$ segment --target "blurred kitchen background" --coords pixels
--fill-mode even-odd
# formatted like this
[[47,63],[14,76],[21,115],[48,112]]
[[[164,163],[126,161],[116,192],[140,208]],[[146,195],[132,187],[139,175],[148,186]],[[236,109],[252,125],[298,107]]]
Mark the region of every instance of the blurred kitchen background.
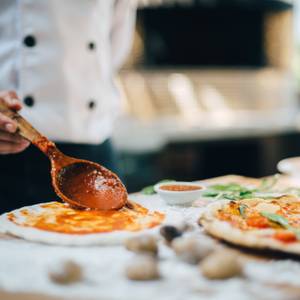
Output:
[[124,113],[117,122],[113,139],[120,156],[120,165],[125,182],[130,192],[136,191],[145,186],[166,178],[181,180],[195,180],[232,173],[258,177],[276,173],[276,163],[283,158],[300,155],[300,59],[300,4],[291,1],[259,0],[139,0],[136,29],[133,48],[130,57],[117,79],[123,98]]

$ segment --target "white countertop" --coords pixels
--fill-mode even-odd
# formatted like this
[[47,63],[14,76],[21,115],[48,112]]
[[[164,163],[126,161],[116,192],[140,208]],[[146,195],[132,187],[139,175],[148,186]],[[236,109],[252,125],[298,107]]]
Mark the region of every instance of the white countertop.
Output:
[[[160,260],[159,264],[163,279],[147,282],[136,282],[126,279],[124,272],[125,267],[134,255],[122,246],[92,247],[61,247],[27,242],[21,239],[9,238],[0,238],[0,291],[13,292],[38,293],[66,298],[79,299],[118,300],[181,300],[186,299],[190,300],[209,299],[235,300],[254,299],[288,299],[289,294],[282,287],[292,287],[293,294],[300,291],[300,263],[292,261],[261,262],[253,261],[246,265],[247,278],[237,278],[221,281],[210,281],[201,276],[196,266],[190,265],[178,260],[170,249],[161,242],[160,247]],[[83,266],[84,280],[79,283],[68,285],[59,285],[51,282],[48,276],[48,269],[66,259],[71,259]],[[136,194],[130,198],[144,205],[156,208],[162,207],[166,209],[165,205],[158,196],[144,196]],[[170,208],[170,210],[179,211],[188,222],[195,223],[202,208]],[[272,284],[279,284],[275,289]],[[202,230],[196,226],[198,231]]]

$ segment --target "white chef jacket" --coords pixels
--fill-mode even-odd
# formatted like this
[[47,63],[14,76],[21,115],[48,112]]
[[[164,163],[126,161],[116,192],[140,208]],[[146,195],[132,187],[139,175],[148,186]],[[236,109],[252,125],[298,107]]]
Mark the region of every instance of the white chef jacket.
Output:
[[119,109],[119,95],[113,80],[115,72],[123,61],[130,48],[131,40],[135,19],[135,13],[133,5],[129,0],[0,0],[0,90],[16,90],[25,104],[22,113],[39,131],[55,141],[98,144],[110,136],[113,122]]

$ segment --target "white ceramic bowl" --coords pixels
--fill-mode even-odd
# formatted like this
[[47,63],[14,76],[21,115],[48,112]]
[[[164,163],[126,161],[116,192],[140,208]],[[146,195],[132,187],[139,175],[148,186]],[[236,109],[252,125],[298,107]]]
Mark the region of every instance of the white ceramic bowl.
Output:
[[[159,183],[154,186],[154,190],[159,194],[162,199],[164,199],[167,204],[172,205],[187,205],[200,198],[202,192],[205,188],[204,186],[197,183],[189,182],[172,181],[172,182]],[[196,190],[182,191],[173,191],[165,190],[160,187],[165,186],[169,186],[172,185],[194,186],[200,188]]]
[[296,177],[300,177],[300,157],[290,157],[292,158],[287,158],[282,160],[277,164],[277,168],[281,173]]

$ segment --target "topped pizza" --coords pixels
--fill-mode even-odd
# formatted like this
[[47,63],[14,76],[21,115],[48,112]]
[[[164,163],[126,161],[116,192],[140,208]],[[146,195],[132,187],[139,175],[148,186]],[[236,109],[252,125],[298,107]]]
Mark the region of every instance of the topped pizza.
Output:
[[300,199],[295,196],[282,196],[277,198],[265,199],[257,198],[251,199],[229,200],[223,200],[215,202],[208,206],[200,218],[199,222],[207,232],[216,237],[234,244],[254,248],[265,248],[298,254],[300,254]]
[[104,211],[90,210],[80,210],[74,209],[65,203],[55,202],[50,202],[30,206],[15,210],[0,216],[0,231],[14,235],[29,240],[55,244],[75,245],[98,244],[113,244],[118,243],[132,234],[146,230],[150,230],[161,224],[165,219],[165,214],[157,211],[152,211],[136,203],[131,202],[126,206],[119,210]]

